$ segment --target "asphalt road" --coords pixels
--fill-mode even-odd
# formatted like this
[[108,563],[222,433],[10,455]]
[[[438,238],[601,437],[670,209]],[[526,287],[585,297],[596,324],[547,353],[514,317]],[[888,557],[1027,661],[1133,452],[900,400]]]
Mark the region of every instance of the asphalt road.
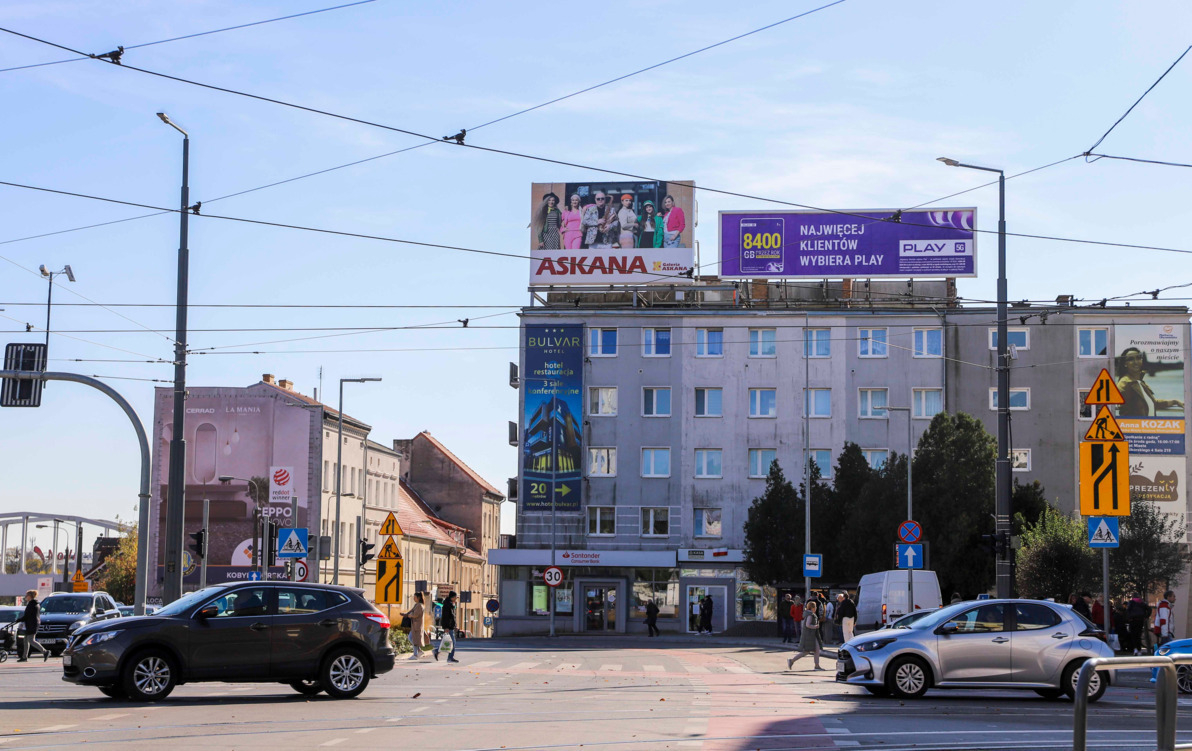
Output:
[[[462,642],[457,666],[425,656],[421,662],[400,661],[398,669],[374,681],[360,698],[347,701],[302,697],[281,684],[189,684],[178,688],[164,703],[144,705],[106,699],[95,690],[61,682],[60,660],[0,663],[0,750],[92,746],[120,749],[312,749],[316,748],[507,749],[686,749],[709,751],[760,749],[1071,749],[1072,704],[1013,691],[929,692],[924,699],[909,702],[873,697],[858,689],[835,685],[829,658],[822,673],[814,671],[808,658],[786,672],[786,653],[775,647],[728,645],[713,638],[681,640],[560,638]],[[1154,749],[1154,694],[1142,678],[1112,688],[1091,712],[1090,749]],[[1192,742],[1192,716],[1188,716],[1180,741]],[[1192,699],[1181,699],[1180,716],[1192,711]]]

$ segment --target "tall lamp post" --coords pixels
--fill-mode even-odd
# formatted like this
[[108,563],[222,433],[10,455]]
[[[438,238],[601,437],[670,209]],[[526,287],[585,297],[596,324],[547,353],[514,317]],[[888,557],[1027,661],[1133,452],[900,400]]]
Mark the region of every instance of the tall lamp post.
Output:
[[334,541],[333,584],[339,584],[339,575],[341,547],[340,542],[341,507],[343,468],[342,457],[343,435],[343,388],[345,383],[354,383],[377,382],[383,380],[378,377],[367,377],[363,378],[339,378],[338,425],[337,444],[336,495]]
[[[912,407],[892,407],[888,406],[884,409],[890,412],[907,412],[907,434],[908,438],[907,459],[907,484],[906,488],[907,498],[907,520],[913,520],[912,474],[914,446],[913,442]],[[915,609],[914,600],[913,569],[908,569],[908,613],[913,613]]]
[[156,114],[165,124],[183,134],[181,203],[180,208],[180,240],[177,263],[176,321],[173,402],[173,434],[170,442],[166,525],[165,530],[165,572],[163,586],[163,600],[168,604],[182,595],[183,573],[182,566],[185,488],[185,449],[184,428],[186,385],[185,380],[186,358],[188,277],[188,223],[189,191],[188,183],[189,141],[188,133],[170,120],[163,111]]
[[41,275],[47,278],[48,282],[47,310],[46,335],[46,359],[48,369],[48,348],[51,324],[50,319],[51,315],[53,280],[54,276],[65,274],[70,282],[76,282],[70,265],[65,265],[63,269],[57,272],[48,270],[45,265],[40,265],[40,271]]
[[[245,482],[253,489],[253,499],[256,510],[257,521],[254,522],[254,532],[253,537],[256,541],[256,533],[255,528],[264,517],[261,513],[261,494],[259,484],[249,478],[243,478],[227,475],[222,475],[217,478],[222,483],[228,483],[234,480]],[[262,532],[262,539],[256,552],[261,562],[262,581],[267,580],[267,566],[264,552],[268,547],[263,538],[264,532]],[[208,542],[210,539],[210,530],[206,530]]]
[[[997,173],[999,188],[997,313],[997,438],[998,446],[995,469],[995,534],[1008,540],[1011,530],[1011,472],[1009,438],[1010,402],[1009,383],[1009,360],[1007,336],[1007,306],[1005,196],[1004,170],[962,163],[948,157],[941,157],[937,160],[949,166]],[[1012,597],[1010,546],[1006,545],[1004,551],[996,560],[996,592],[999,599]]]

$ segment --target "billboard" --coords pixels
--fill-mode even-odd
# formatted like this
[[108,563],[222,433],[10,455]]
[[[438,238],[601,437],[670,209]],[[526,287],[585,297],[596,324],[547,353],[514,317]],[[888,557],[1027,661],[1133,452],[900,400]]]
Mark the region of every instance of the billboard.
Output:
[[[309,527],[308,518],[316,521],[319,504],[319,469],[310,451],[320,438],[320,410],[302,408],[270,385],[260,384],[245,388],[189,388],[185,411],[186,471],[185,532],[195,532],[201,527],[203,499],[210,500],[208,547],[208,583],[247,580],[251,572],[255,520],[258,513],[279,522],[284,527]],[[151,571],[158,571],[164,552],[162,537],[166,514],[169,467],[169,445],[174,432],[171,388],[157,389],[154,406],[153,441],[154,448],[150,532]],[[186,570],[184,584],[198,585],[198,571]],[[149,581],[150,593],[160,592],[160,573]],[[298,518],[294,520],[290,499],[297,498]],[[219,477],[235,477],[224,484]]]
[[1138,324],[1118,325],[1114,327],[1114,378],[1126,402],[1116,408],[1120,426],[1130,446],[1130,454],[1184,455],[1186,423],[1184,408],[1185,382],[1183,325],[1174,324]]
[[531,251],[530,285],[690,283],[689,273],[694,263],[694,209],[693,182],[602,181],[575,183],[538,183],[532,184]]
[[975,208],[950,209],[900,211],[900,221],[890,221],[896,210],[852,210],[837,212],[803,211],[726,211],[719,214],[720,256],[721,277],[799,278],[856,277],[976,277]]
[[557,511],[578,512],[581,504],[581,476],[583,464],[582,398],[583,388],[583,344],[584,328],[582,324],[528,325],[524,327],[523,410],[521,452],[522,497],[523,511],[550,512],[553,505]]

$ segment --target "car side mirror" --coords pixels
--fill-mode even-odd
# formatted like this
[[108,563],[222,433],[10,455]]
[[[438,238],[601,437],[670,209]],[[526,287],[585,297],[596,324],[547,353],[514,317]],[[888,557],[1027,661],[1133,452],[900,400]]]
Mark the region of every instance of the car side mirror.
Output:
[[947,622],[940,626],[936,631],[937,634],[946,635],[956,634],[959,630],[958,624],[954,622]]
[[214,617],[218,615],[218,608],[214,605],[207,605],[199,610],[196,614],[196,617],[201,620]]

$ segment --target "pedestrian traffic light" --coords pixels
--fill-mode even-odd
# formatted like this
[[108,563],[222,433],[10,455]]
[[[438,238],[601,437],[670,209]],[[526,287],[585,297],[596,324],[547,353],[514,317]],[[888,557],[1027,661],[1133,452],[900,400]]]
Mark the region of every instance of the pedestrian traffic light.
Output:
[[375,554],[368,552],[375,548],[375,543],[369,543],[364,537],[357,540],[357,566],[362,567],[375,557]]
[[199,531],[188,534],[193,541],[188,547],[194,554],[197,559],[204,559],[207,551],[207,534],[206,529],[200,529]]
[[1002,530],[995,535],[995,551],[998,558],[1004,560],[1010,548],[1009,539],[1010,535],[1008,530]]
[[276,559],[276,542],[278,522],[268,519],[264,519],[262,525],[262,551],[264,555],[262,563],[267,567],[273,565]]

